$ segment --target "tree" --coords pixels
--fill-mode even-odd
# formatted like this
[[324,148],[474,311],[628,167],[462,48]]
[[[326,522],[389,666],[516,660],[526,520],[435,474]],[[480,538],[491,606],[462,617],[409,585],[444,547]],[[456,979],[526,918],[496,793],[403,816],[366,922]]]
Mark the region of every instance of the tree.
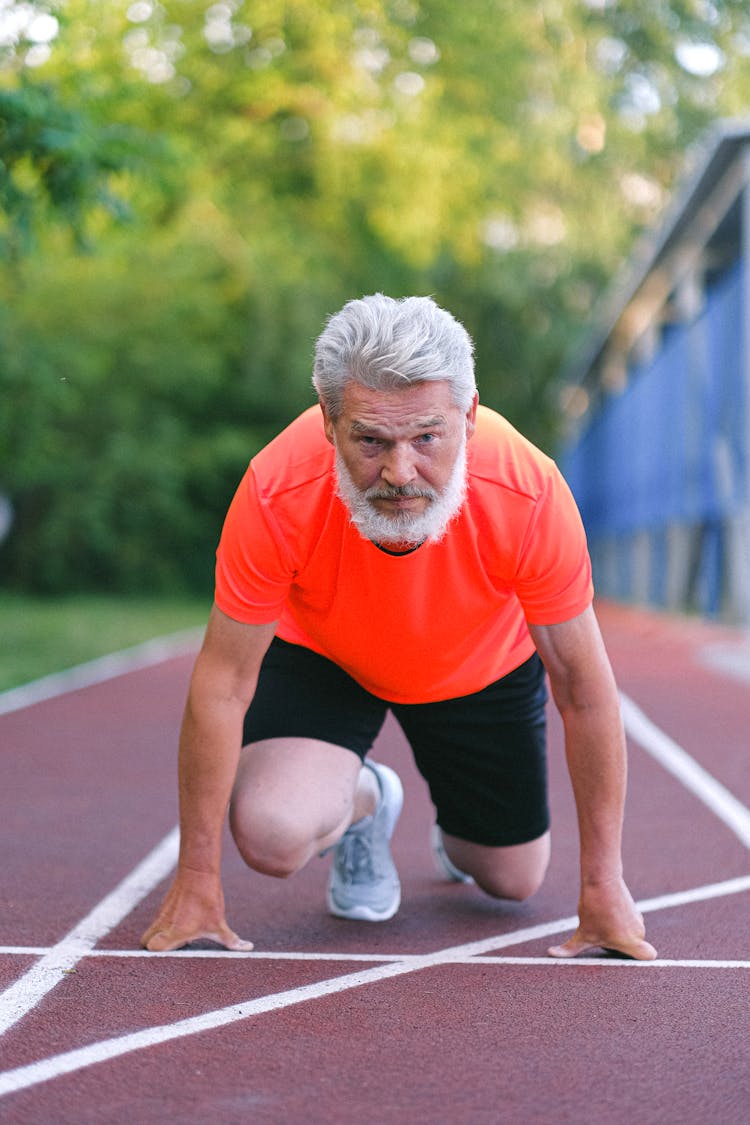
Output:
[[0,90],[0,213],[4,218],[0,251],[7,260],[14,261],[31,249],[34,230],[51,219],[62,221],[69,227],[79,248],[86,245],[85,227],[91,212],[101,205],[117,216],[122,216],[122,204],[107,186],[112,175],[127,166],[133,150],[132,135],[115,127],[104,129],[94,128],[85,115],[60,103],[52,87],[32,84],[23,76],[17,90]]

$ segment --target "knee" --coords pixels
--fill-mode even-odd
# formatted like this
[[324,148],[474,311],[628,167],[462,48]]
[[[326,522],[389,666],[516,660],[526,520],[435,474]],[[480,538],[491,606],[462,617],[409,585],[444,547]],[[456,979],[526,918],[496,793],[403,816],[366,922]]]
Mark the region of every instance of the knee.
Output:
[[546,875],[550,857],[550,838],[548,832],[527,844],[500,849],[492,853],[486,853],[481,857],[485,862],[478,864],[478,869],[471,872],[478,886],[493,897],[522,902],[534,895],[540,888]]
[[524,901],[533,896],[540,888],[544,880],[547,863],[534,869],[517,872],[505,872],[491,873],[483,872],[478,876],[474,876],[476,884],[486,893],[492,897],[520,902]]
[[229,822],[233,838],[243,860],[251,868],[261,873],[279,878],[286,878],[298,871],[310,858],[312,841],[300,831],[300,827],[278,810],[266,813],[255,808],[250,815],[243,814],[234,803],[230,808]]

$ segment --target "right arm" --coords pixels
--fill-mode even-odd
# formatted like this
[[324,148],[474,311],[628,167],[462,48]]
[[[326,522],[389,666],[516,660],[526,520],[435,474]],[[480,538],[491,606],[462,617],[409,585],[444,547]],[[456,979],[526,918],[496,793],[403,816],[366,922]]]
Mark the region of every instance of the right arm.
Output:
[[221,875],[221,844],[224,821],[238,764],[244,716],[254,693],[261,662],[274,635],[277,624],[248,625],[235,622],[214,606],[210,617],[204,643],[195,665],[181,729],[179,756],[180,850],[176,876],[154,922],[140,939],[143,946],[152,951],[168,951],[205,937],[233,950],[252,948],[229,928],[225,920]]

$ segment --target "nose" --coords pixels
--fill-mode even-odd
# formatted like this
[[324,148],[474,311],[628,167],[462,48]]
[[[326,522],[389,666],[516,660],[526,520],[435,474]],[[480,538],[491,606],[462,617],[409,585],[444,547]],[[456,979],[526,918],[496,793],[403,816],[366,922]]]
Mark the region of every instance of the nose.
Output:
[[390,487],[401,487],[414,481],[416,475],[413,454],[408,444],[393,443],[395,444],[388,450],[381,470],[381,477]]

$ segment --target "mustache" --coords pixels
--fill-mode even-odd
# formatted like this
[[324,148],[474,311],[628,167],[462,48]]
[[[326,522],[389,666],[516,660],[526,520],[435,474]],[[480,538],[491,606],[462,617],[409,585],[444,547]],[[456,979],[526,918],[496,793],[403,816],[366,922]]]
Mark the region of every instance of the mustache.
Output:
[[380,500],[394,500],[416,498],[423,498],[434,501],[438,498],[438,494],[435,490],[414,485],[394,486],[385,487],[376,485],[365,491],[364,496],[367,501]]

